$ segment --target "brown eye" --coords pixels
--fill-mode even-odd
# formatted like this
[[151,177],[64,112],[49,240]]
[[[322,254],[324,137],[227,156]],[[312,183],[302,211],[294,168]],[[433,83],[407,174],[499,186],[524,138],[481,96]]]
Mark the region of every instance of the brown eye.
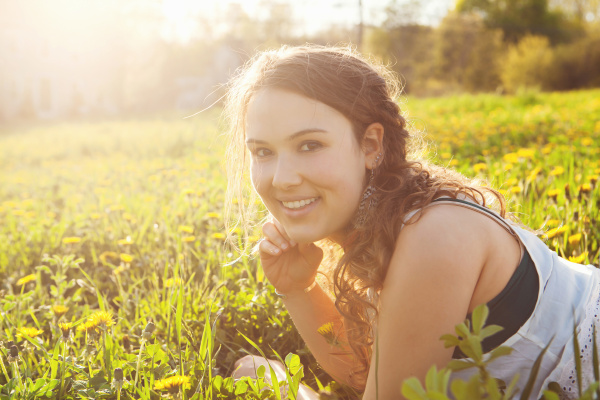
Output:
[[322,147],[322,145],[318,142],[306,142],[300,145],[300,151],[307,152],[316,150]]
[[263,158],[268,156],[271,155],[271,151],[265,148],[258,148],[252,152],[254,156],[258,157],[259,158]]

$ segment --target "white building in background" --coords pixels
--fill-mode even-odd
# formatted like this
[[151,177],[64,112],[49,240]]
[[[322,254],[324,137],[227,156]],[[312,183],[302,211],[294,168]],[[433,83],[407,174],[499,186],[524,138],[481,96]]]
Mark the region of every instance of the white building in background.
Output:
[[119,35],[118,12],[114,1],[98,2],[77,2],[62,0],[45,1],[37,0],[0,0],[0,93],[0,120],[10,120],[20,118],[52,119],[80,115],[102,115],[118,113],[122,102],[123,52]]

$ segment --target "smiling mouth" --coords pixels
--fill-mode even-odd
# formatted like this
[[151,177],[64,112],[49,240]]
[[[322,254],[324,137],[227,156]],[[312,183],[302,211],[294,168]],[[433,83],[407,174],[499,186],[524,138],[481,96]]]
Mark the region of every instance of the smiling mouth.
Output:
[[312,203],[318,199],[318,197],[314,197],[314,198],[305,199],[297,201],[287,202],[282,201],[283,206],[286,208],[294,210],[295,209],[299,209],[308,205]]

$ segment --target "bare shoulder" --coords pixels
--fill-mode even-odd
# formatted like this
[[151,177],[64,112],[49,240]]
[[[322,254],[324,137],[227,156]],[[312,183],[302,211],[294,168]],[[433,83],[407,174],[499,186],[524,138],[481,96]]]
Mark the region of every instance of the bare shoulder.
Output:
[[482,266],[489,253],[490,235],[491,226],[498,225],[489,218],[470,209],[454,205],[444,204],[437,204],[423,209],[420,217],[416,222],[405,225],[397,239],[394,255],[404,259],[408,258],[434,261],[438,259],[444,265],[460,263],[470,260],[472,264]]

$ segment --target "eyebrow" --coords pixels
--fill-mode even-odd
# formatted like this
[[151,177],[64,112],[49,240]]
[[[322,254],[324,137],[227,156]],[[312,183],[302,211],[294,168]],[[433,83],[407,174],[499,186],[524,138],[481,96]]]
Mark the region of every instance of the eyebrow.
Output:
[[[287,141],[292,141],[304,135],[311,133],[327,133],[327,131],[323,129],[319,128],[308,128],[299,131],[293,134],[286,138]],[[246,144],[267,144],[268,142],[261,140],[249,138],[247,139],[246,140]]]

